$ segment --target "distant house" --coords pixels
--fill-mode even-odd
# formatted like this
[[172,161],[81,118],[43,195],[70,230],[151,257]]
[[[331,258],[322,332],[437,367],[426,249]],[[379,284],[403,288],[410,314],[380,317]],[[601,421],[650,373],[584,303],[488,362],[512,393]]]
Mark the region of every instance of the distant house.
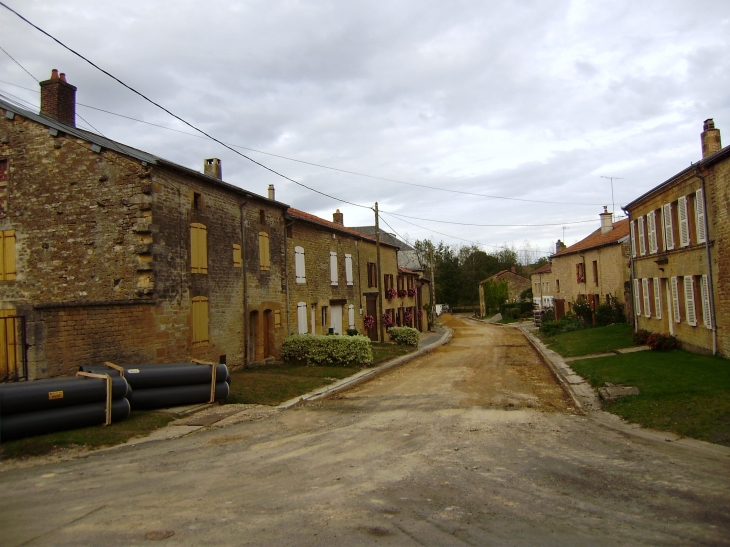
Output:
[[712,119],[707,119],[701,135],[702,159],[631,202],[625,207],[630,217],[632,284],[636,328],[676,335],[685,349],[700,352],[721,354],[730,358],[730,205],[730,146],[722,148],[720,134]]
[[[397,238],[396,236],[380,229],[380,240],[399,247],[398,258],[398,265],[415,272],[425,272],[425,268],[421,261],[415,248],[409,244]],[[375,226],[362,226],[350,228],[375,238]]]
[[554,302],[555,314],[558,319],[571,310],[574,303],[583,299],[594,309],[601,303],[614,297],[624,304],[631,299],[627,298],[629,275],[629,220],[612,221],[613,214],[605,210],[600,215],[601,227],[584,239],[566,248],[561,242],[558,243],[557,252],[551,256],[551,273],[554,283]]
[[481,281],[478,286],[480,303],[480,311],[482,316],[486,315],[486,310],[483,284],[488,281],[493,281],[497,283],[504,281],[508,284],[508,302],[518,302],[520,299],[520,294],[530,288],[530,280],[516,273],[514,266],[511,270],[503,270]]
[[531,272],[530,277],[532,283],[533,301],[534,305],[539,309],[553,308],[554,304],[554,295],[555,285],[552,273],[552,264],[548,263]]

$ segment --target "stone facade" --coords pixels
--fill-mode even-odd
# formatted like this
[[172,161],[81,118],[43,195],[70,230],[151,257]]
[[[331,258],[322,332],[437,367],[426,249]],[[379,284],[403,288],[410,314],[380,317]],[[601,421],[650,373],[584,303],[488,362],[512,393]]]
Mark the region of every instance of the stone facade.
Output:
[[555,286],[551,264],[548,263],[532,272],[530,277],[533,294],[533,304],[539,309],[553,308],[554,304],[555,290]]
[[506,281],[508,285],[508,302],[518,302],[520,299],[520,294],[530,288],[531,280],[508,270],[503,270],[481,281],[478,286],[480,305],[480,310],[481,316],[486,316],[486,311],[484,295],[483,283],[490,280],[497,282]]

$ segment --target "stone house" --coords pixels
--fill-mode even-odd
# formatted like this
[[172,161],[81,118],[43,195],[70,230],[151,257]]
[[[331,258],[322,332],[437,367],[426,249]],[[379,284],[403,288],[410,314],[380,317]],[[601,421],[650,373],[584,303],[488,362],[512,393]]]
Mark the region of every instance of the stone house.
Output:
[[533,302],[537,309],[554,308],[554,295],[555,285],[552,273],[552,265],[549,262],[530,273],[530,279],[532,284]]
[[97,364],[109,360],[120,364],[171,362],[196,358],[239,365],[278,356],[286,329],[281,316],[285,312],[286,270],[284,213],[289,206],[223,182],[219,159],[204,160],[204,174],[75,127],[75,88],[54,70],[51,79],[41,82],[41,108],[40,115],[0,99],[0,220],[2,271],[0,275],[1,343],[0,378],[61,376],[75,372],[80,365]]
[[516,273],[516,268],[514,267],[510,270],[502,270],[481,281],[478,286],[480,305],[480,315],[485,317],[486,313],[483,284],[488,281],[493,281],[497,283],[502,281],[506,281],[508,285],[508,302],[516,302],[520,301],[520,294],[530,288],[530,279],[524,277]]
[[702,159],[631,202],[625,208],[630,218],[632,284],[636,328],[676,335],[683,348],[693,351],[719,354],[730,358],[730,212],[730,146],[722,149],[720,134],[712,119],[707,119],[701,134]]
[[551,272],[554,282],[554,305],[556,318],[561,318],[567,311],[571,311],[574,303],[580,300],[588,302],[592,309],[612,298],[617,298],[620,303],[627,305],[627,296],[629,276],[629,246],[628,239],[629,223],[627,219],[613,222],[613,214],[605,210],[600,215],[601,227],[584,239],[566,248],[560,241],[557,246],[557,252],[551,256]]

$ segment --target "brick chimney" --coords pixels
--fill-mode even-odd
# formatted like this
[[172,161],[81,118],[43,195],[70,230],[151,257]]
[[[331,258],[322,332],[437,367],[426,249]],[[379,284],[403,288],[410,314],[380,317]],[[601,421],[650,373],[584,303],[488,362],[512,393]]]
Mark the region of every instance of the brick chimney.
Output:
[[701,133],[702,153],[702,158],[706,157],[718,151],[722,148],[721,143],[721,137],[719,129],[715,129],[714,120],[712,119],[708,119],[704,121],[703,132]]
[[560,240],[559,239],[556,243],[556,253],[558,253],[563,250],[566,249],[566,245]]
[[335,213],[333,215],[333,222],[344,226],[344,220],[343,215],[338,208]]
[[275,188],[273,184],[270,184],[268,187],[268,198],[271,200],[275,200]]
[[218,179],[222,180],[222,171],[221,160],[217,158],[204,159],[204,174],[214,177]]
[[57,69],[53,69],[51,79],[39,83],[41,90],[41,106],[40,113],[67,125],[75,127],[76,87],[67,83],[65,73],[59,74]]
[[604,212],[600,214],[601,226],[601,231],[602,235],[607,233],[613,230],[613,213],[607,211],[607,207],[604,205]]

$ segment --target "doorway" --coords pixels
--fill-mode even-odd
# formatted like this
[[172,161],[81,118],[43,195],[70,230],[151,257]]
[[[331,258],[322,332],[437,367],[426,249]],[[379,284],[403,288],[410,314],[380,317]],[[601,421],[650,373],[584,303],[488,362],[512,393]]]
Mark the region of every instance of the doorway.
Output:
[[330,307],[331,326],[333,329],[335,334],[342,334],[343,308],[342,304],[332,304]]
[[374,318],[373,326],[367,329],[367,335],[371,341],[378,341],[378,337],[377,326],[378,322],[377,309],[377,294],[367,294],[366,297],[366,314]]
[[272,310],[268,309],[263,312],[263,359],[273,356],[274,336],[274,315]]

